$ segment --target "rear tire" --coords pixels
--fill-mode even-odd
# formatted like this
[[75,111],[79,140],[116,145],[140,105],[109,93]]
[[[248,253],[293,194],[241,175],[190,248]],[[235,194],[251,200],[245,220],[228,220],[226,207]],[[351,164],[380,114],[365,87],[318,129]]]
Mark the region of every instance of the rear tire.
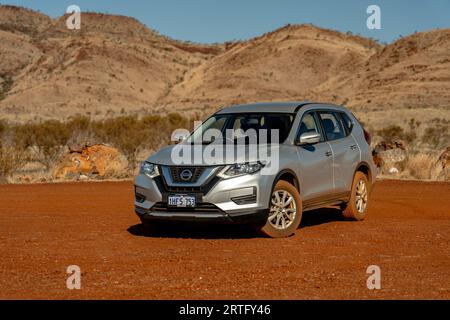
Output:
[[349,202],[344,206],[342,214],[343,214],[344,218],[352,220],[359,221],[363,220],[366,216],[367,208],[369,201],[370,187],[369,182],[367,176],[363,173],[358,171],[355,175],[353,180],[350,198]]
[[300,224],[302,216],[302,203],[300,195],[297,189],[291,184],[284,180],[280,180],[276,184],[272,193],[271,199],[269,216],[264,226],[260,230],[263,235],[273,238],[279,238],[291,236],[297,229]]

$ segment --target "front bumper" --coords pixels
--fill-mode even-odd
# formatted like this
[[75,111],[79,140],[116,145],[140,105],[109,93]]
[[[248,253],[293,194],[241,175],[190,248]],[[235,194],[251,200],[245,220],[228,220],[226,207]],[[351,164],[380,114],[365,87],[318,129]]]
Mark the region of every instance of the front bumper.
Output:
[[[192,188],[186,187],[178,189],[169,187],[162,176],[152,179],[140,174],[135,180],[135,212],[143,220],[201,221],[212,222],[239,223],[262,223],[267,221],[269,204],[273,181],[273,177],[257,173],[252,175],[247,175],[229,179],[220,179],[215,177],[201,188]],[[191,194],[196,196],[197,207],[192,209],[167,208],[167,198],[168,194]]]
[[224,212],[206,212],[184,211],[175,210],[177,211],[157,212],[146,210],[136,206],[135,211],[139,218],[143,221],[175,221],[198,222],[212,223],[243,224],[263,224],[267,219],[267,210],[251,211],[231,215]]

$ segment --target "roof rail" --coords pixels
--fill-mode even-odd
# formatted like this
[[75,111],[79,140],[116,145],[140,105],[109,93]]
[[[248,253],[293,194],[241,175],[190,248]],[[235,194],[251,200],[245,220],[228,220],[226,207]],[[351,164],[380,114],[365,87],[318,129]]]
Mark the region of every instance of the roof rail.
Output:
[[306,101],[296,107],[295,111],[293,112],[298,113],[299,110],[303,107],[307,105],[314,104],[316,103],[310,100],[304,100]]

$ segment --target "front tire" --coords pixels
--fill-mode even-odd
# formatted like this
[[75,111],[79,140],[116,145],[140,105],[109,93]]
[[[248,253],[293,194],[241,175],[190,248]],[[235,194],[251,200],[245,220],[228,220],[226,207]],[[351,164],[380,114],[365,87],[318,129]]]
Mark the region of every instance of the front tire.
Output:
[[361,221],[366,217],[366,212],[369,200],[370,188],[369,182],[367,177],[364,173],[360,172],[356,172],[353,182],[352,187],[351,193],[349,201],[343,210],[343,214],[344,218],[352,220]]
[[265,235],[272,238],[278,238],[287,237],[294,234],[300,224],[302,216],[302,203],[300,195],[297,189],[291,184],[286,181],[281,180],[277,182],[274,188],[271,199],[269,216],[265,224],[261,229],[261,232]]

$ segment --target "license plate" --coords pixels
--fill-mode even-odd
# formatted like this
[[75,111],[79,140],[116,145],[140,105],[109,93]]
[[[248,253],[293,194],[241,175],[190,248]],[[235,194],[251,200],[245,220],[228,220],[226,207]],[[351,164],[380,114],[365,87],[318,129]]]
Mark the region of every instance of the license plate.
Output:
[[169,195],[168,198],[168,206],[172,207],[187,208],[191,208],[195,207],[196,200],[195,196],[181,195]]

